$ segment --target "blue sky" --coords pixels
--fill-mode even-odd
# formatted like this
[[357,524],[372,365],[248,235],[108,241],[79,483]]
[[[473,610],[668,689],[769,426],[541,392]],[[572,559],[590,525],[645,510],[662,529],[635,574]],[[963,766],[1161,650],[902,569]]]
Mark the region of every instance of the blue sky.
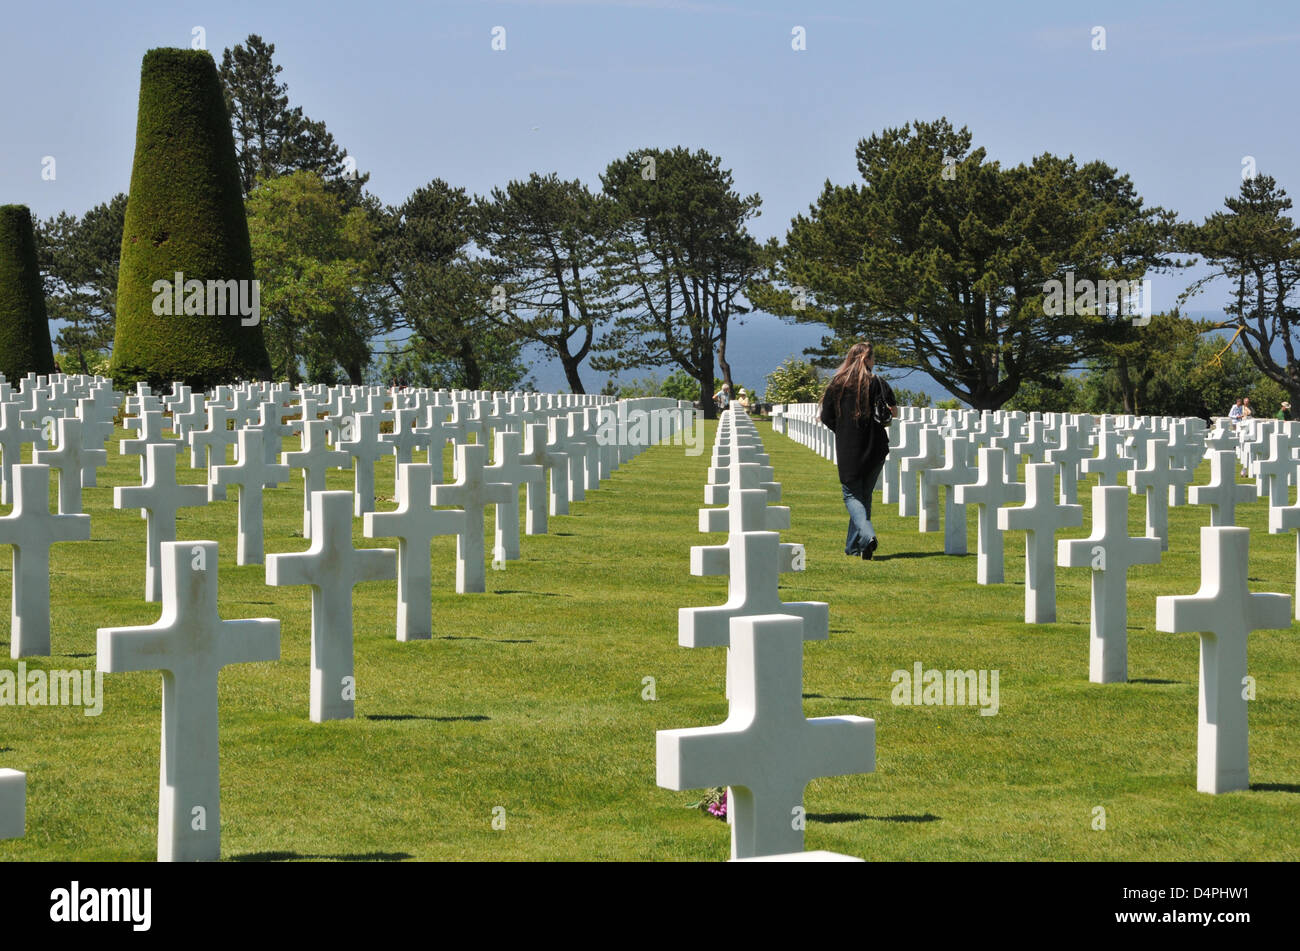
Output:
[[[1144,199],[1199,221],[1238,189],[1245,155],[1289,190],[1300,189],[1300,130],[1287,100],[1299,84],[1300,6],[1292,4],[1168,3],[699,3],[670,0],[538,0],[534,2],[312,3],[55,2],[8,5],[0,41],[0,81],[6,91],[0,152],[1,202],[26,203],[42,218],[62,210],[79,213],[129,186],[141,56],[152,46],[187,46],[199,25],[214,56],[256,32],[272,43],[293,103],[326,125],[371,177],[369,189],[392,204],[435,177],[478,193],[538,170],[593,184],[609,160],[646,146],[707,148],[733,170],[739,190],[763,196],[763,213],[751,226],[758,238],[784,234],[791,216],[807,208],[825,181],[855,181],[854,148],[859,139],[885,127],[942,116],[967,127],[995,160],[1014,165],[1044,151],[1106,161],[1132,177]],[[772,367],[819,336],[760,316],[735,334],[733,367],[741,382],[759,386]],[[1155,306],[1168,307],[1190,277],[1155,278]],[[543,387],[562,387],[558,365],[537,365],[533,376]],[[1192,311],[1217,311],[1223,292],[1194,300]],[[40,178],[45,155],[57,160],[55,181]],[[493,27],[505,27],[506,50],[491,49]],[[806,30],[806,50],[790,48],[795,26]],[[1105,51],[1093,50],[1093,28],[1105,28]],[[590,389],[602,376],[586,371]]]

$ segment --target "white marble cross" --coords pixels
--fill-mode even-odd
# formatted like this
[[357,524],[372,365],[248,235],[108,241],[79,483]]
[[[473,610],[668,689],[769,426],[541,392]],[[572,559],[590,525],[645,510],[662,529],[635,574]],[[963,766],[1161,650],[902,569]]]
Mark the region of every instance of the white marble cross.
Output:
[[114,488],[114,508],[139,508],[145,511],[147,524],[145,601],[156,602],[162,598],[161,559],[162,543],[174,541],[176,536],[176,513],[179,508],[205,505],[208,501],[208,491],[205,485],[179,485],[176,480],[178,442],[149,445],[146,456],[148,475],[142,486],[119,486]]
[[955,486],[956,503],[960,505],[976,505],[978,513],[977,543],[977,584],[1003,583],[1004,577],[1003,538],[997,526],[997,510],[1009,503],[1025,501],[1025,484],[1006,481],[1003,449],[979,448],[978,453],[978,479],[974,482]]
[[1058,565],[1062,567],[1091,567],[1090,680],[1096,683],[1127,682],[1127,571],[1134,564],[1159,564],[1162,550],[1158,538],[1128,536],[1128,490],[1121,486],[1095,486],[1092,490],[1092,534],[1087,538],[1058,541]]
[[541,466],[549,479],[549,491],[543,493],[544,486],[530,481],[527,485],[526,518],[526,534],[546,534],[548,515],[563,515],[568,513],[568,457],[548,444],[548,426],[544,423],[534,423],[526,425],[524,435],[524,449],[519,458],[522,464]]
[[107,464],[107,454],[105,450],[84,448],[82,442],[82,424],[80,419],[66,417],[56,420],[57,436],[57,448],[49,450],[34,450],[33,461],[38,464],[48,465],[59,472],[58,508],[59,514],[80,514],[82,510],[82,498],[83,476],[87,467],[93,473],[96,468]]
[[516,560],[520,557],[519,488],[521,484],[541,484],[544,469],[538,465],[523,465],[520,460],[523,433],[498,430],[493,435],[493,464],[485,469],[485,477],[489,482],[508,485],[511,489],[510,501],[495,505],[495,529],[494,560]]
[[145,411],[142,415],[126,420],[126,428],[137,430],[136,438],[122,439],[119,444],[121,455],[139,455],[140,476],[142,483],[147,476],[147,449],[148,445],[164,443],[170,441],[163,436],[164,422],[161,410]]
[[14,505],[10,514],[0,518],[0,544],[13,545],[11,615],[11,658],[50,655],[50,546],[56,542],[90,540],[90,516],[83,514],[54,514],[49,507],[49,467],[42,465],[19,465],[14,467]]
[[26,425],[21,421],[21,406],[17,403],[1,403],[0,408],[0,451],[2,458],[0,465],[0,503],[9,504],[13,501],[13,467],[21,463],[22,446],[27,443],[37,443],[45,444],[40,430]]
[[378,415],[367,413],[357,413],[344,417],[340,423],[337,448],[352,456],[355,482],[354,497],[354,515],[360,516],[375,509],[375,484],[374,467],[378,460],[390,451],[380,440],[380,419]]
[[114,430],[114,424],[111,417],[103,419],[92,398],[79,400],[75,417],[81,424],[81,442],[86,453],[103,453],[85,457],[81,481],[83,488],[97,486],[97,467],[107,464],[107,452],[104,447]]
[[1020,530],[1026,532],[1025,623],[1048,623],[1056,621],[1055,533],[1065,527],[1082,526],[1082,505],[1057,503],[1055,491],[1057,463],[1030,463],[1026,468],[1026,501],[1022,507],[1004,507],[998,509],[998,528],[1003,531]]
[[98,671],[109,673],[161,670],[163,682],[158,841],[158,861],[214,861],[220,858],[220,795],[218,741],[218,673],[230,664],[275,661],[280,657],[280,621],[272,619],[222,620],[218,612],[218,545],[212,541],[164,543],[162,550],[163,607],[160,621],[148,626],[98,629],[97,636]]
[[432,465],[403,463],[399,484],[399,508],[394,512],[368,512],[363,517],[364,533],[367,538],[389,537],[398,539],[397,560],[397,641],[429,639],[432,635],[432,568],[430,547],[434,536],[460,534],[466,532],[466,513],[462,510],[438,510],[431,507],[434,470]]
[[304,422],[300,450],[281,454],[281,463],[303,470],[304,494],[304,505],[303,538],[311,539],[312,524],[312,500],[314,495],[326,489],[326,470],[330,468],[349,468],[352,456],[340,450],[332,450],[327,447],[328,424],[325,420],[309,419]]
[[273,586],[309,585],[312,591],[310,717],[313,722],[353,718],[356,690],[353,641],[353,586],[363,582],[396,578],[396,552],[392,549],[354,549],[352,542],[352,492],[314,492],[312,544],[305,552],[266,555],[266,584]]
[[1169,488],[1173,481],[1169,456],[1169,446],[1166,441],[1153,437],[1146,437],[1146,463],[1141,467],[1128,473],[1128,481],[1133,494],[1145,494],[1146,508],[1146,537],[1159,538],[1162,551],[1169,548],[1168,511]]
[[[829,608],[825,602],[783,602],[779,590],[779,574],[801,569],[805,553],[802,545],[782,545],[775,531],[732,531],[725,546],[693,546],[691,552],[691,573],[698,576],[717,573],[724,561],[729,577],[727,602],[719,607],[679,608],[678,643],[685,647],[728,646],[730,625],[733,618],[765,614],[787,614],[803,618],[804,639],[825,641],[829,635]],[[741,490],[741,506],[748,504],[756,508],[760,499],[765,503],[765,494],[760,490]],[[760,514],[755,510],[748,518],[756,521]]]
[[414,451],[428,446],[429,436],[427,431],[413,427],[420,414],[416,409],[395,409],[393,413],[394,417],[394,428],[392,433],[379,435],[379,440],[387,449],[395,455],[394,466],[394,492],[400,496],[402,465],[412,462]]
[[208,426],[203,430],[191,430],[187,438],[191,452],[191,468],[206,468],[209,500],[225,499],[224,488],[212,480],[211,469],[226,462],[226,446],[234,444],[236,435],[227,425],[233,415],[228,407],[215,403],[209,403],[206,407]]
[[1120,485],[1119,474],[1133,470],[1136,466],[1135,460],[1123,454],[1124,438],[1122,434],[1111,429],[1102,429],[1097,436],[1097,456],[1083,460],[1081,464],[1083,472],[1087,475],[1098,473],[1098,486]]
[[734,618],[729,632],[732,693],[728,719],[718,726],[661,731],[656,734],[656,780],[659,787],[681,790],[728,785],[728,813],[732,828],[732,859],[800,851],[803,847],[803,790],[813,778],[874,772],[875,762],[875,721],[854,716],[805,719],[802,701],[803,620],[786,614]]
[[938,498],[938,485],[925,477],[928,472],[940,469],[944,464],[943,439],[938,429],[927,427],[921,430],[917,453],[900,461],[900,486],[903,503],[910,497],[914,507],[910,513],[899,513],[917,515],[919,520],[918,530],[923,533],[937,531],[939,527]]
[[1237,483],[1236,454],[1230,450],[1216,450],[1211,457],[1211,478],[1206,486],[1190,486],[1188,493],[1190,503],[1194,505],[1206,504],[1211,506],[1211,527],[1233,526],[1235,522],[1236,506],[1246,504],[1257,498],[1255,488],[1251,485]]
[[1251,462],[1251,473],[1260,483],[1258,495],[1267,498],[1271,507],[1285,506],[1289,503],[1288,490],[1289,481],[1295,476],[1296,462],[1292,456],[1293,441],[1288,434],[1274,431],[1268,437],[1270,452],[1269,456],[1258,456]]
[[1256,629],[1290,629],[1291,599],[1287,594],[1251,593],[1248,584],[1249,529],[1242,527],[1202,527],[1201,532],[1201,587],[1195,595],[1157,597],[1156,630],[1171,633],[1200,633],[1197,777],[1197,791],[1215,794],[1248,788],[1247,636]]
[[485,513],[488,505],[504,504],[517,497],[517,490],[508,485],[487,482],[486,461],[487,446],[478,444],[457,444],[456,449],[458,478],[455,483],[433,485],[432,504],[436,506],[449,506],[461,508],[466,516],[464,530],[457,534],[457,593],[482,592],[486,589],[485,552]]
[[262,564],[264,555],[263,530],[263,491],[265,487],[279,485],[289,479],[289,466],[285,464],[267,464],[262,446],[265,433],[257,429],[242,429],[237,432],[238,463],[213,467],[211,474],[214,481],[224,487],[232,485],[238,486],[237,565]]
[[260,403],[258,411],[258,423],[247,428],[262,432],[262,450],[265,463],[274,466],[282,450],[283,439],[294,431],[293,427],[284,420],[284,415],[291,410],[282,405],[277,398]]
[[900,504],[900,514],[902,514],[900,494],[901,481],[900,468],[902,460],[915,454],[919,447],[919,434],[923,425],[919,422],[895,418],[890,425],[890,448],[882,470],[882,504],[891,504],[898,500]]
[[[1280,534],[1287,531],[1300,529],[1300,502],[1293,506],[1269,507],[1269,534]],[[1296,535],[1296,590],[1295,603],[1297,619],[1300,619],[1300,530]],[[1235,473],[1233,466],[1233,453],[1225,452],[1229,456],[1228,465],[1230,474]],[[1243,485],[1241,488],[1248,489],[1253,487]]]
[[1079,465],[1091,457],[1091,451],[1087,444],[1087,436],[1081,426],[1067,424],[1062,427],[1061,446],[1047,450],[1045,454],[1045,462],[1057,464],[1060,468],[1060,486],[1059,501],[1064,504],[1073,505],[1078,503],[1078,485]]
[[945,436],[945,464],[942,468],[926,470],[922,475],[923,481],[933,483],[936,488],[940,485],[947,486],[945,495],[944,530],[944,552],[950,555],[963,555],[967,553],[967,523],[965,506],[957,503],[955,486],[976,482],[978,471],[971,463],[972,444],[962,435]]

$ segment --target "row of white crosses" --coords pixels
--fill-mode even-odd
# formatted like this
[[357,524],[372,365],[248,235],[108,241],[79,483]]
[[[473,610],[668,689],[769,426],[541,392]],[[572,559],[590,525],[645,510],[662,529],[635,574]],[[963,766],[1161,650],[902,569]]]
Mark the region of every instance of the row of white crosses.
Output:
[[[1261,420],[1251,429],[1222,426],[1204,434],[1198,421],[1133,419],[1121,431],[1105,416],[1094,438],[1096,456],[1082,456],[1082,427],[1065,425],[1060,447],[1043,451],[1046,462],[1026,466],[1026,485],[1011,484],[1002,448],[980,448],[977,475],[973,481],[954,480],[957,507],[976,503],[980,512],[978,582],[1002,581],[1000,536],[985,515],[997,509],[997,529],[1026,532],[1025,623],[1055,621],[1055,565],[1092,569],[1089,677],[1096,684],[1127,681],[1127,570],[1135,564],[1156,564],[1169,545],[1167,507],[1185,502],[1211,506],[1211,526],[1201,529],[1202,587],[1196,595],[1157,598],[1157,630],[1201,633],[1197,789],[1213,794],[1248,787],[1246,696],[1246,639],[1251,630],[1290,627],[1291,598],[1287,595],[1250,593],[1247,583],[1249,529],[1234,527],[1237,507],[1258,497],[1269,499],[1271,533],[1300,529],[1300,503],[1288,507],[1288,486],[1296,483],[1300,436],[1290,424]],[[904,456],[895,469],[903,475],[920,469],[923,501],[927,475],[965,467],[961,437],[948,436],[945,467],[934,468],[929,426],[912,409],[895,422],[895,443]],[[1072,470],[1076,462],[1085,474],[1098,474],[1099,484],[1092,489],[1092,533],[1086,538],[1060,541],[1053,559],[1053,540],[1058,529],[1082,525],[1082,508],[1070,502]],[[955,422],[969,429],[971,443],[991,431],[993,447],[1010,427],[1005,416],[985,414],[985,426],[971,430],[969,418]],[[1129,492],[1145,495],[1146,531],[1140,538],[1128,534]],[[1188,488],[1195,462],[1204,455],[1212,463],[1209,484]],[[1032,420],[1029,437],[1015,446],[1015,452],[1034,458],[1042,447]],[[784,407],[782,415],[812,426],[810,410]],[[1235,482],[1237,461],[1256,477],[1256,487]],[[964,550],[964,524],[961,542],[946,536],[945,551]],[[1300,535],[1297,531],[1297,587],[1300,593]],[[922,531],[934,529],[922,504]],[[1126,472],[1129,487],[1113,484]]]
[[691,548],[691,574],[728,576],[728,600],[723,606],[680,609],[677,640],[684,647],[727,647],[728,719],[718,726],[661,731],[657,734],[657,784],[673,790],[727,786],[727,816],[732,828],[731,859],[790,858],[803,850],[803,790],[812,778],[874,771],[875,721],[854,716],[805,719],[802,707],[803,641],[828,639],[828,605],[818,602],[782,602],[778,589],[779,573],[805,569],[804,547],[780,542],[778,531],[789,527],[789,508],[768,505],[781,494],[749,416],[729,410],[721,417],[705,494],[706,504],[726,507],[700,509],[701,532],[728,532],[727,544]]
[[[118,398],[107,381],[97,377],[56,374],[48,376],[27,375],[17,392],[0,374],[0,499],[14,507],[8,516],[0,518],[0,542],[13,547],[10,642],[13,659],[50,653],[50,590],[49,547],[56,542],[89,539],[89,517],[81,513],[81,487],[96,484],[96,469],[108,460],[102,445],[111,433]],[[26,820],[26,774],[14,769],[0,768],[0,840],[24,836]],[[50,475],[58,476],[57,513],[49,510]],[[22,464],[22,449],[25,444],[33,444],[33,464]]]
[[[353,664],[353,586],[367,581],[398,578],[398,639],[409,640],[431,637],[430,542],[436,534],[457,534],[459,590],[483,590],[483,523],[487,505],[516,509],[521,484],[541,501],[541,474],[566,482],[568,457],[547,445],[547,423],[529,425],[525,447],[518,432],[499,431],[494,435],[495,465],[486,465],[486,445],[456,444],[456,483],[440,485],[442,442],[436,444],[437,465],[400,463],[398,510],[363,513],[367,537],[397,537],[400,549],[353,547],[352,522],[359,493],[312,489],[323,482],[325,420],[303,419],[306,460],[287,452],[284,465],[268,464],[263,431],[247,428],[237,431],[238,463],[229,466],[210,458],[199,461],[213,473],[208,488],[176,484],[176,442],[152,442],[144,447],[148,475],[144,486],[117,488],[114,502],[120,507],[144,506],[150,524],[150,549],[163,616],[154,626],[99,630],[99,669],[108,672],[159,669],[163,674],[163,752],[160,767],[159,860],[212,860],[220,856],[216,681],[225,664],[278,660],[280,624],[274,620],[222,621],[217,614],[217,543],[173,541],[176,509],[207,503],[213,486],[240,486],[240,564],[262,561],[260,489],[284,481],[293,462],[304,462],[311,547],[305,552],[268,555],[265,575],[269,585],[308,585],[312,591],[310,717],[315,722],[352,717],[356,692]],[[518,522],[499,517],[498,548],[518,551]],[[529,505],[528,531],[546,531],[545,509],[539,514]],[[568,486],[550,494],[555,515],[567,510]],[[220,440],[194,441],[201,430],[191,430],[191,447],[224,447]],[[234,407],[206,407],[209,421],[239,410]],[[587,440],[566,439],[563,444],[587,452]],[[435,510],[434,504],[460,504],[459,510]],[[639,452],[647,443],[616,449]],[[618,460],[605,453],[606,466]],[[349,443],[340,430],[338,445]]]

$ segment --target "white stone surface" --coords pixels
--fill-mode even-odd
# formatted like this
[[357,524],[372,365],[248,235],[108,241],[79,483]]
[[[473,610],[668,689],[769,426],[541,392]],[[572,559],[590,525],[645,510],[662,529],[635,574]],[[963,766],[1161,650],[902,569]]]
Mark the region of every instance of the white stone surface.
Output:
[[1025,531],[1026,538],[1025,623],[1048,623],[1056,621],[1055,535],[1061,528],[1082,526],[1082,505],[1057,503],[1055,489],[1058,464],[1049,462],[1029,464],[1026,469],[1026,500],[1024,506],[998,509],[998,529]]
[[431,464],[401,464],[398,510],[391,512],[371,512],[364,515],[364,533],[367,538],[389,537],[398,539],[397,560],[397,641],[428,639],[432,636],[431,542],[434,536],[460,534],[466,532],[466,513],[462,510],[433,509],[430,503],[434,474]]
[[392,549],[355,549],[352,544],[352,492],[316,492],[312,509],[312,544],[306,552],[267,555],[266,560],[266,583],[273,586],[308,585],[312,590],[310,716],[312,722],[353,718],[357,684],[354,675],[353,624],[353,587],[358,583],[396,578],[396,551]]
[[1188,490],[1188,498],[1192,505],[1211,505],[1211,527],[1234,526],[1237,506],[1247,504],[1257,497],[1253,486],[1237,483],[1236,455],[1231,450],[1216,450],[1211,453],[1211,477],[1206,486],[1191,486]]
[[324,491],[326,487],[326,473],[329,468],[348,468],[351,464],[351,456],[346,452],[328,449],[327,442],[329,427],[327,420],[312,420],[304,421],[300,451],[282,453],[281,462],[293,468],[302,469],[304,486],[304,510],[303,537],[310,539],[312,527],[312,500],[315,494]]
[[141,508],[146,514],[146,575],[144,600],[157,603],[162,597],[161,560],[161,544],[176,540],[176,513],[179,508],[205,505],[208,501],[208,487],[201,485],[179,485],[175,479],[179,443],[151,444],[146,453],[147,473],[145,483],[140,486],[119,486],[114,488],[114,508]]
[[0,840],[22,837],[25,833],[26,817],[26,775],[22,772],[11,769],[0,769]]
[[434,485],[432,491],[432,505],[459,507],[465,514],[464,529],[457,534],[457,593],[482,593],[486,587],[485,552],[485,515],[487,506],[506,503],[517,498],[516,492],[508,485],[487,482],[487,445],[457,444],[456,451],[458,479],[455,483]]
[[262,564],[264,556],[263,507],[263,488],[281,484],[289,479],[289,466],[284,464],[268,464],[263,449],[264,432],[256,429],[244,429],[237,432],[238,463],[213,467],[211,474],[214,481],[224,487],[233,485],[238,487],[237,547],[237,565]]
[[804,788],[813,778],[873,772],[875,765],[875,720],[853,716],[806,719],[803,712],[802,683],[803,621],[787,614],[737,618],[731,623],[731,696],[728,719],[718,726],[657,732],[657,784],[674,791],[728,785],[728,813],[732,828],[732,859],[802,851],[803,824],[794,820],[802,813]]
[[979,448],[978,478],[975,482],[956,486],[956,503],[960,505],[976,505],[978,510],[977,545],[977,583],[982,584],[1003,583],[1004,577],[1003,538],[997,526],[997,510],[1010,503],[1024,502],[1026,485],[1007,481],[1005,474],[1005,462],[1002,448]]
[[214,861],[220,858],[220,803],[218,735],[218,673],[223,666],[280,659],[280,621],[272,619],[222,620],[218,613],[218,548],[216,542],[165,542],[162,553],[163,605],[161,618],[155,625],[97,630],[97,669],[106,673],[161,670],[163,683],[158,840],[158,861]]
[[1158,564],[1161,558],[1160,539],[1128,536],[1128,490],[1121,486],[1095,486],[1092,490],[1092,532],[1089,538],[1062,540],[1058,543],[1058,564],[1062,567],[1091,567],[1090,680],[1096,683],[1127,682],[1127,571],[1134,564]]
[[1204,526],[1201,530],[1201,587],[1195,595],[1157,597],[1155,626],[1160,632],[1200,634],[1197,776],[1198,791],[1215,794],[1248,788],[1248,731],[1246,690],[1248,634],[1257,629],[1290,629],[1291,599],[1285,594],[1251,593],[1248,586],[1249,528]]
[[50,467],[42,465],[18,465],[13,468],[14,505],[10,514],[0,518],[0,544],[13,545],[11,612],[11,658],[50,655],[50,546],[57,542],[88,540],[91,534],[90,517],[84,514],[55,514],[49,509]]

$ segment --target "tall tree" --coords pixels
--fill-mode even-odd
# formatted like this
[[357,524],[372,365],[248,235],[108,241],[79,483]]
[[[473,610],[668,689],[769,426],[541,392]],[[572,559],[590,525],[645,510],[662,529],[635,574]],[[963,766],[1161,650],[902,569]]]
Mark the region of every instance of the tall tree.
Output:
[[586,393],[579,369],[592,350],[597,329],[608,316],[609,305],[598,269],[613,222],[609,199],[592,193],[579,180],[561,181],[554,173],[544,177],[534,173],[525,181],[512,181],[477,203],[476,244],[487,257],[484,265],[495,296],[488,315],[509,332],[547,348],[559,359],[572,393]]
[[730,378],[725,349],[731,320],[750,311],[742,292],[763,267],[763,249],[748,232],[746,222],[757,215],[761,200],[757,194],[743,196],[734,190],[732,175],[715,155],[681,148],[635,151],[611,163],[601,178],[605,192],[615,203],[615,226],[603,272],[614,295],[617,316],[600,358],[592,360],[595,368],[605,370],[676,365],[697,381],[699,397],[707,418],[714,417],[713,390],[715,351],[720,358],[725,380]]
[[[251,313],[255,275],[231,129],[214,60],[206,50],[157,49],[146,52],[142,66],[135,155],[123,229],[111,374],[123,385],[145,380],[157,387],[176,381],[203,388],[244,379],[263,379],[271,372],[259,315]],[[178,272],[184,277],[184,307],[171,307],[167,285],[180,295],[173,282]]]
[[473,256],[474,200],[461,188],[454,188],[442,180],[435,180],[413,193],[401,207],[387,210],[381,246],[381,264],[397,326],[408,333],[391,352],[390,367],[411,380],[438,379],[453,387],[473,389],[505,389],[514,387],[524,377],[519,338],[490,317],[491,289],[483,262]]
[[223,51],[220,72],[235,139],[244,194],[248,195],[262,181],[293,172],[305,170],[315,172],[334,189],[356,201],[369,175],[357,173],[354,160],[349,160],[322,122],[314,121],[303,114],[302,107],[289,107],[288,86],[277,79],[283,68],[272,60],[276,45],[266,43],[258,34],[251,34],[244,43]]
[[1159,262],[1130,232],[1160,210],[1144,211],[1126,179],[1099,161],[1079,166],[1072,157],[1038,156],[1031,164],[1005,169],[972,146],[972,135],[943,119],[891,128],[858,143],[857,159],[862,185],[837,186],[827,182],[808,215],[796,216],[768,283],[750,294],[756,306],[800,320],[827,324],[840,340],[869,335],[886,362],[921,371],[977,409],[998,408],[1026,381],[1048,382],[1099,347],[1107,320],[1104,310],[1081,299],[1059,309],[1048,305],[1048,282],[1068,279],[1091,284],[1134,279]]
[[1243,180],[1238,196],[1225,198],[1226,211],[1215,212],[1199,226],[1189,225],[1182,230],[1183,248],[1202,257],[1212,270],[1183,293],[1185,300],[1213,282],[1224,279],[1232,290],[1226,309],[1228,324],[1259,371],[1285,389],[1292,401],[1300,400],[1300,361],[1297,357],[1295,334],[1300,325],[1300,314],[1295,295],[1300,275],[1300,233],[1289,214],[1293,202],[1272,176],[1260,175]]
[[267,344],[275,376],[296,383],[303,379],[303,370],[312,382],[335,382],[339,367],[351,384],[361,384],[371,357],[370,340],[386,328],[382,313],[374,315],[367,305],[380,278],[377,271],[378,229],[364,208],[348,206],[343,198],[328,191],[320,177],[312,172],[297,172],[261,183],[246,201],[255,268],[262,286],[261,300]]
[[46,374],[54,372],[55,364],[49,333],[49,326],[32,216],[28,206],[3,204],[0,208],[0,372],[14,387],[27,373]]
[[115,325],[117,284],[127,195],[120,193],[111,200],[91,208],[81,218],[64,212],[37,224],[37,242],[43,271],[50,320],[64,322],[54,341],[60,352],[75,360],[77,371],[90,373],[89,357],[111,346]]

